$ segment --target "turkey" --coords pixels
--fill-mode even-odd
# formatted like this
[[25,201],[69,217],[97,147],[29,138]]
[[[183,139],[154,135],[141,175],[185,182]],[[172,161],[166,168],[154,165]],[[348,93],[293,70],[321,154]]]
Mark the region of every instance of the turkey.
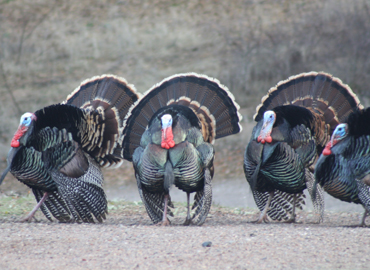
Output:
[[[187,73],[172,76],[155,85],[145,93],[128,114],[124,134],[123,146],[125,158],[133,162],[139,193],[149,216],[155,224],[167,225],[171,224],[166,215],[174,216],[170,208],[174,207],[169,193],[170,187],[174,185],[187,194],[187,215],[184,225],[192,223],[199,225],[204,223],[210,209],[212,200],[211,182],[214,171],[213,163],[214,153],[213,142],[217,139],[240,132],[242,129],[239,123],[241,116],[238,111],[239,107],[233,96],[226,87],[220,84],[218,80],[194,73]],[[190,195],[195,192],[193,207],[195,213],[190,218]]]
[[370,108],[367,109],[355,111],[348,118],[346,122],[338,125],[334,131],[330,140],[319,158],[315,167],[315,187],[317,183],[322,186],[324,190],[332,196],[346,202],[352,202],[357,204],[361,204],[366,209],[360,226],[365,226],[365,221],[366,217],[370,212],[370,127],[369,122],[370,112]]
[[244,170],[246,178],[249,183],[257,206],[262,213],[256,222],[267,222],[269,217],[274,220],[285,220],[289,222],[295,222],[295,208],[302,208],[305,203],[305,196],[303,192],[307,187],[320,223],[323,219],[324,201],[322,188],[318,185],[317,192],[313,194],[314,177],[313,172],[314,165],[317,159],[337,124],[345,120],[351,112],[361,107],[359,100],[349,87],[336,78],[329,74],[321,72],[311,72],[296,75],[278,83],[276,87],[271,88],[266,96],[262,98],[262,103],[257,107],[254,119],[257,123],[252,132],[251,138],[244,155]]
[[52,216],[61,222],[95,222],[94,220],[101,222],[105,219],[107,211],[107,200],[102,186],[103,182],[103,176],[100,167],[119,166],[123,161],[122,135],[124,118],[132,105],[140,98],[133,85],[128,84],[124,79],[111,75],[103,75],[86,80],[68,96],[63,103],[49,106],[32,113],[25,113],[21,118],[19,127],[11,142],[11,148],[7,157],[8,165],[1,178],[0,184],[9,171],[20,181],[32,189],[38,204],[23,221],[30,221],[39,207],[45,216],[52,222]]

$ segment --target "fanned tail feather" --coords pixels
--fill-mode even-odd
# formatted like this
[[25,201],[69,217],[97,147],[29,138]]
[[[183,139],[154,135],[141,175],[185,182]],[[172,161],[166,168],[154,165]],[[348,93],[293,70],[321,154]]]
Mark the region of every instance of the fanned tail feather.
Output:
[[312,109],[313,112],[323,116],[325,123],[329,124],[332,132],[338,123],[345,121],[349,114],[355,110],[363,108],[358,98],[348,85],[344,84],[341,80],[327,73],[321,72],[310,72],[308,73],[303,73],[290,77],[286,80],[280,82],[269,90],[267,95],[262,98],[261,103],[256,109],[256,113],[254,116],[255,121],[262,119],[264,112],[278,106],[287,105],[295,105]]
[[167,106],[176,104],[186,106],[192,109],[202,123],[203,135],[206,141],[212,143],[215,139],[234,134],[240,132],[242,129],[239,123],[242,117],[238,111],[239,107],[230,91],[217,80],[206,76],[193,73],[186,73],[184,74],[178,74],[165,79],[148,90],[129,112],[125,120],[126,126],[123,133],[124,137],[123,141],[124,155],[125,159],[131,160],[133,152],[140,144],[141,135],[143,134],[153,116],[158,110]]
[[101,75],[86,80],[68,96],[64,104],[73,105],[82,109],[85,115],[86,125],[81,131],[82,136],[81,140],[84,148],[95,158],[101,166],[109,166],[113,165],[118,166],[122,163],[123,153],[122,143],[123,121],[130,108],[141,97],[133,85],[127,83],[126,79],[111,75]]

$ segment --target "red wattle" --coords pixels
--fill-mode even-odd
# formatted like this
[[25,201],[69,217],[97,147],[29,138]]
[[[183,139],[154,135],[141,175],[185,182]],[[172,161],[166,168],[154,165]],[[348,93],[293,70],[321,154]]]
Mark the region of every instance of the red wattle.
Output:
[[20,144],[18,140],[16,140],[13,138],[11,142],[11,147],[16,148],[20,146]]
[[27,129],[23,127],[19,127],[15,134],[14,134],[13,138],[11,142],[11,147],[16,148],[20,146],[19,140],[24,134],[27,130]]
[[162,128],[162,139],[161,146],[162,148],[169,149],[175,146],[175,143],[173,139],[172,127],[170,127],[163,130]]
[[267,136],[265,139],[265,140],[267,143],[271,143],[272,141],[272,137],[271,136]]
[[265,144],[267,141],[267,143],[271,143],[272,142],[272,138],[271,136],[267,136],[264,138],[263,139],[261,135],[257,137],[257,142],[259,142],[263,144]]
[[329,141],[326,145],[322,153],[325,157],[326,156],[332,154],[331,148],[332,146],[331,142]]

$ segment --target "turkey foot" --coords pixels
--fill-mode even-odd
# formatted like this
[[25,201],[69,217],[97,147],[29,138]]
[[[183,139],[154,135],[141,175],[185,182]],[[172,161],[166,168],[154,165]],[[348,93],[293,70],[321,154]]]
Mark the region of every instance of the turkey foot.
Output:
[[292,214],[291,217],[287,220],[283,222],[285,223],[297,223],[296,220],[295,208],[296,202],[296,194],[294,194],[293,199],[293,204],[292,202],[293,206]]
[[270,223],[269,222],[267,214],[267,210],[269,209],[271,201],[274,196],[274,191],[273,191],[269,193],[269,197],[264,209],[261,213],[260,217],[255,221],[251,223],[256,223],[261,224],[262,222],[266,223]]
[[193,224],[191,219],[186,218],[185,222],[183,224],[184,226],[188,226]]
[[169,220],[167,219],[164,221],[159,222],[155,225],[160,226],[170,226],[171,224]]
[[287,220],[282,223],[298,223],[296,220],[296,215],[295,214],[293,215]]
[[367,216],[370,216],[370,213],[369,212],[365,207],[365,211],[362,219],[360,224],[358,225],[361,227],[367,227],[367,226],[365,222]]
[[270,222],[266,213],[263,214],[262,212],[261,214],[257,220],[251,222],[251,223],[255,223],[259,224],[264,223],[268,223]]
[[24,218],[19,221],[22,222],[31,222],[33,218],[36,222],[39,222],[34,215],[34,212],[31,216],[31,213],[29,214]]
[[365,207],[365,211],[361,220],[361,223],[357,225],[349,225],[344,227],[348,227],[354,228],[358,227],[370,227],[366,225],[365,221],[367,216],[369,216],[369,213]]

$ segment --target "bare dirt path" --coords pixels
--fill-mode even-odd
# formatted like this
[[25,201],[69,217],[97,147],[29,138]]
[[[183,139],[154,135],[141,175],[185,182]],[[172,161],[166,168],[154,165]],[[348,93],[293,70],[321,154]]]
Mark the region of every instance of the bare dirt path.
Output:
[[[56,222],[50,223],[38,212],[39,222],[19,223],[19,214],[0,218],[0,269],[212,269],[339,269],[368,269],[370,264],[368,253],[370,240],[370,228],[347,227],[359,223],[360,213],[350,213],[326,212],[324,224],[308,224],[313,218],[312,212],[300,212],[299,224],[284,224],[280,223],[260,224],[249,223],[257,218],[257,213],[252,210],[244,209],[237,213],[231,208],[213,207],[205,224],[201,227],[192,226],[188,227],[180,226],[184,213],[177,216],[170,227],[161,227],[152,225],[142,206],[131,203],[110,203],[110,214],[104,224],[61,224]],[[202,247],[204,242],[211,242],[211,247]]]

